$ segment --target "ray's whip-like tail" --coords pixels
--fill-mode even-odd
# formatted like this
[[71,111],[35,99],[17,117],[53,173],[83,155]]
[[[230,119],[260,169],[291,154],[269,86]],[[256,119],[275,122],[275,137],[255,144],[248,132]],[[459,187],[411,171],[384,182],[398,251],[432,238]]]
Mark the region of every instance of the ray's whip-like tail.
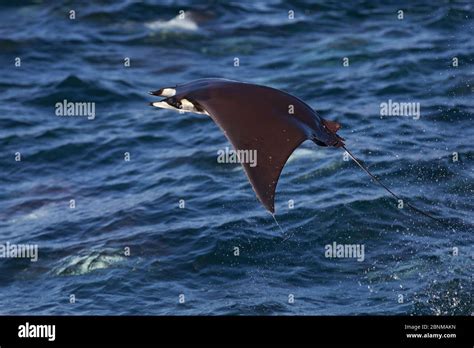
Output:
[[415,211],[437,222],[446,226],[447,224],[443,221],[433,216],[428,213],[421,210],[417,208],[405,200],[403,200],[400,196],[396,194],[391,190],[382,182],[365,167],[344,145],[342,147],[349,155],[354,162],[372,178],[375,182],[381,186],[394,197],[398,200],[400,200],[410,208]]

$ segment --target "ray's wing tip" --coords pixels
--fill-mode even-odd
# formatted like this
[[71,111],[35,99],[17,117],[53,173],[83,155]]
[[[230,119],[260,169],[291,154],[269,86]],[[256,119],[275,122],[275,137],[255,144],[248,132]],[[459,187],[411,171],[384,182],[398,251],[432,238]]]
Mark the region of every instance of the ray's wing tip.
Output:
[[274,200],[270,201],[266,201],[261,199],[260,200],[265,208],[270,214],[274,215],[275,213],[275,211]]

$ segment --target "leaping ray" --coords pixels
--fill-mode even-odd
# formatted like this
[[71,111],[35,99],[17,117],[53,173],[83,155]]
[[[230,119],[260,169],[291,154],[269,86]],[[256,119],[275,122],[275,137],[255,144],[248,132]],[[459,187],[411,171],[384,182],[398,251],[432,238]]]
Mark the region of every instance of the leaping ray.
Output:
[[[209,115],[220,128],[236,150],[255,150],[257,154],[257,166],[252,166],[248,163],[242,163],[246,174],[259,200],[273,216],[275,212],[274,203],[277,183],[282,170],[289,157],[298,146],[306,140],[311,140],[319,146],[337,147],[346,150],[352,159],[380,185],[396,198],[400,198],[368,171],[345,147],[344,139],[336,133],[341,127],[339,123],[323,119],[308,105],[296,97],[274,88],[224,79],[210,78],[193,81],[173,87],[166,87],[149,94],[164,97],[161,101],[151,103],[151,106]],[[439,222],[444,222],[407,203],[410,208]]]

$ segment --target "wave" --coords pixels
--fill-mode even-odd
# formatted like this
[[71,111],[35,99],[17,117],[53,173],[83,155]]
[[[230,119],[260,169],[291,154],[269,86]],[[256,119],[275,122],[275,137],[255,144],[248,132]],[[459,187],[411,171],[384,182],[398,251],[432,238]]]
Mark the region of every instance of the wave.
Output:
[[128,81],[114,81],[115,87],[113,85],[109,88],[105,87],[103,83],[82,78],[80,78],[75,75],[69,75],[59,81],[51,82],[43,86],[38,86],[30,98],[26,100],[26,103],[32,104],[37,106],[54,107],[55,103],[65,100],[82,102],[86,101],[101,102],[109,102],[120,101],[125,99],[130,100],[136,99],[141,101],[145,97],[137,93],[122,93],[123,87]]
[[215,16],[212,12],[185,11],[183,11],[175,17],[169,20],[157,20],[150,22],[145,23],[146,27],[151,30],[172,30],[196,31],[200,29],[200,25],[204,24],[209,21]]
[[93,251],[86,255],[72,255],[62,260],[59,265],[53,267],[52,272],[54,275],[65,276],[72,276],[83,275],[97,270],[106,269],[123,262],[127,259],[125,255],[112,250],[102,250],[100,251]]

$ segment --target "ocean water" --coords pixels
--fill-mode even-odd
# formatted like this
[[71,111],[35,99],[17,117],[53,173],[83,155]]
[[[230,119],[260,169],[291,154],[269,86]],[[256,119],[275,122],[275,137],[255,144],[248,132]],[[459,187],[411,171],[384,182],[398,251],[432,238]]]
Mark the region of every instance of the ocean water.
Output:
[[[320,1],[196,2],[148,1],[1,1],[0,15],[0,243],[38,245],[39,259],[0,258],[0,314],[133,315],[343,315],[388,314],[468,315],[472,313],[473,191],[474,39],[472,1]],[[347,147],[396,192],[416,206],[444,220],[446,227],[398,205],[394,200],[351,161],[345,161],[342,150],[305,143],[290,157],[279,181],[276,197],[276,219],[290,238],[285,240],[270,214],[260,204],[239,164],[217,164],[217,151],[230,145],[220,130],[208,117],[150,108],[148,91],[206,77],[222,77],[280,88],[303,99],[323,117],[340,122]],[[56,104],[65,101],[95,103],[95,117],[57,117]],[[364,245],[364,260],[325,257],[325,246],[331,243]],[[381,103],[396,102],[420,103],[420,117],[381,116]]]

